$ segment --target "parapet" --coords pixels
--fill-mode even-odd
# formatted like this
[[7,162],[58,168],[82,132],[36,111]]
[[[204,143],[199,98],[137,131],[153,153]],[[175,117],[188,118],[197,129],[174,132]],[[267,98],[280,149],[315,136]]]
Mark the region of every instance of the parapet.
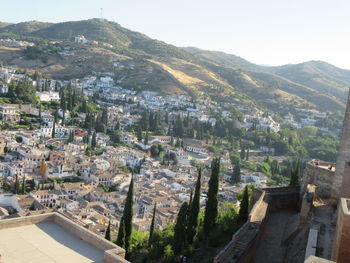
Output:
[[316,195],[321,198],[331,199],[336,197],[340,190],[335,188],[333,183],[335,178],[335,163],[316,161],[311,161],[306,164],[303,175],[302,181],[302,185],[301,189],[305,190],[308,184],[312,184],[316,186]]

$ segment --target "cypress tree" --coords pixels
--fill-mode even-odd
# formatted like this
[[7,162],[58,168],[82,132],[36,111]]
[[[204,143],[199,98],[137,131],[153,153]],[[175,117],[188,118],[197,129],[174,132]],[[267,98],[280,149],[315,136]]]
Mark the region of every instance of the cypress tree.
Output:
[[291,172],[290,186],[296,186],[300,185],[301,175],[301,164],[300,160],[298,160],[295,168],[294,171],[292,169]]
[[200,204],[201,184],[201,168],[199,168],[198,173],[197,183],[196,184],[194,196],[191,203],[190,210],[188,226],[188,240],[189,244],[192,244],[195,236],[197,232],[198,221],[198,217],[200,209]]
[[16,173],[15,181],[15,185],[14,190],[15,194],[18,194],[19,190],[19,183],[18,176]]
[[174,229],[174,233],[173,246],[174,254],[180,254],[183,249],[185,245],[186,235],[186,224],[187,220],[188,206],[187,202],[184,202],[181,207],[177,217],[176,223]]
[[95,149],[97,144],[96,133],[97,132],[94,132],[92,138],[91,143],[91,147],[94,151]]
[[111,240],[110,229],[111,225],[110,220],[108,226],[109,227],[107,227],[105,235],[105,239],[106,239],[110,241]]
[[212,169],[211,177],[209,181],[209,187],[207,195],[207,199],[205,211],[204,224],[204,232],[207,234],[215,227],[218,213],[218,191],[219,185],[220,163],[220,158],[216,158],[212,160],[211,171]]
[[144,139],[144,145],[148,145],[148,133],[147,131]]
[[239,214],[238,216],[238,220],[240,223],[244,223],[248,218],[249,212],[249,197],[248,188],[249,187],[245,186],[244,192],[242,200],[240,204]]
[[55,123],[58,123],[58,110],[56,110],[54,115],[54,119]]
[[66,104],[66,103],[63,104],[62,113],[62,126],[66,125],[65,124],[65,114],[67,109]]
[[149,247],[152,243],[153,236],[155,225],[155,221],[156,207],[156,203],[154,203],[154,206],[152,219],[150,229],[150,231],[148,243]]
[[65,93],[63,87],[60,92],[60,104],[62,111],[64,107],[65,104],[66,106]]
[[55,138],[55,131],[56,125],[56,121],[53,122],[52,133],[52,138]]
[[42,106],[40,102],[39,104],[39,117],[41,120],[42,116]]
[[22,188],[21,193],[24,194],[25,194],[25,176],[24,174],[22,184]]
[[[126,253],[126,259],[129,259],[130,254],[131,242],[132,225],[133,209],[133,193],[134,183],[133,178],[132,176],[130,183],[125,203],[124,208],[122,219],[124,226],[125,230],[124,233],[124,240],[125,246],[124,246]],[[119,239],[119,235],[118,233],[118,237]],[[121,241],[121,236],[120,239]]]
[[115,128],[115,130],[119,130],[120,128],[120,124],[119,119],[116,123]]
[[120,222],[116,244],[117,245],[120,247],[125,248],[125,226],[123,217],[122,217]]
[[244,160],[245,158],[245,149],[244,145],[241,145],[241,149],[240,156],[241,160]]
[[238,159],[234,165],[233,170],[233,171],[231,179],[231,183],[234,184],[236,184],[240,182],[241,180],[241,175],[240,162]]
[[139,142],[142,141],[142,130],[141,125],[139,125],[137,131],[137,138]]
[[85,99],[83,99],[82,106],[82,111],[83,113],[87,113],[87,103]]
[[101,120],[103,124],[107,127],[108,125],[108,113],[106,108],[104,108],[102,112]]

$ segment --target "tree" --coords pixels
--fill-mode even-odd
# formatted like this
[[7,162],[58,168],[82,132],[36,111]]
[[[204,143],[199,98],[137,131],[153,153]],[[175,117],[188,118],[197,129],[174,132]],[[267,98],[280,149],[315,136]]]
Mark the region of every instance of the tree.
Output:
[[92,138],[91,143],[91,147],[94,151],[97,145],[96,132],[94,132]]
[[68,142],[73,142],[74,140],[74,131],[70,131],[69,134]]
[[118,234],[116,242],[116,246],[117,245],[120,247],[125,248],[125,226],[123,217],[122,217],[119,225]]
[[149,129],[149,115],[150,115],[148,111],[144,111],[142,115],[142,117],[140,123],[141,126],[144,131],[148,131]]
[[150,246],[152,244],[153,234],[154,234],[155,222],[156,207],[156,203],[154,203],[154,206],[152,219],[150,229],[148,244]]
[[240,206],[238,218],[239,223],[243,223],[243,222],[247,221],[249,213],[249,197],[248,188],[249,187],[245,186],[243,197],[241,201]]
[[195,236],[197,232],[198,222],[198,217],[200,209],[200,204],[201,184],[201,168],[199,168],[198,173],[194,196],[193,197],[192,202],[190,202],[190,210],[188,224],[188,231],[187,229],[188,235],[188,240],[189,244],[192,244]]
[[210,234],[208,233],[215,227],[218,213],[218,191],[219,185],[220,163],[220,158],[214,158],[212,162],[211,169],[212,171],[210,179],[208,185],[209,187],[207,195],[207,200],[205,210],[204,222],[204,226],[203,227],[206,234]]
[[144,139],[144,145],[148,145],[148,133],[147,131]]
[[106,230],[105,235],[105,239],[106,239],[110,241],[111,239],[110,230],[111,224],[110,220]]
[[19,184],[18,175],[16,174],[15,178],[14,193],[17,194],[19,193],[19,186],[20,188]]
[[25,174],[23,177],[22,184],[22,188],[21,193],[24,194],[25,194],[25,185],[26,187]]
[[56,116],[55,116],[52,129],[52,138],[55,138],[56,122]]
[[233,170],[233,171],[231,179],[231,183],[234,184],[238,184],[241,180],[241,173],[240,162],[238,159],[234,165]]
[[104,108],[102,112],[101,119],[102,124],[107,127],[108,125],[108,113],[106,108]]
[[185,246],[186,240],[186,226],[188,211],[188,203],[184,202],[181,207],[177,217],[176,223],[174,229],[174,233],[173,248],[174,252],[176,255],[180,254]]
[[291,173],[290,186],[298,186],[300,185],[301,175],[301,164],[300,160],[298,160],[296,166],[294,170],[292,168]]
[[121,244],[123,239],[124,241],[124,246],[126,253],[126,259],[129,259],[131,246],[131,239],[132,227],[133,207],[133,196],[134,180],[132,176],[130,183],[124,207],[123,215],[121,220],[121,224],[118,232],[123,232],[122,228],[121,230],[122,223],[123,221],[124,233],[124,239],[123,236],[119,237],[119,233],[118,234],[118,238]]
[[245,158],[245,148],[243,144],[241,144],[241,149],[240,156],[241,160],[244,160]]
[[17,100],[17,103],[24,103],[35,104],[38,100],[37,96],[36,95],[36,91],[35,87],[33,87],[32,83],[29,79],[25,77],[25,78],[17,82],[12,82],[9,84],[9,88],[8,93],[9,97],[14,99]]
[[65,119],[66,109],[67,111],[66,107],[66,103],[63,104],[62,113],[62,126],[66,125],[65,124]]
[[42,116],[42,106],[40,102],[39,104],[39,117],[41,120]]
[[141,125],[139,125],[137,131],[137,138],[139,142],[142,141],[142,130]]

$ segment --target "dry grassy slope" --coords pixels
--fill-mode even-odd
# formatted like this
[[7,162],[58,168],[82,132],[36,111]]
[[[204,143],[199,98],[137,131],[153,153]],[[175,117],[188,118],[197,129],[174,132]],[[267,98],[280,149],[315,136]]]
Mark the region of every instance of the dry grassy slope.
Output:
[[340,110],[344,110],[348,90],[350,86],[350,71],[342,69],[321,61],[313,61],[292,65],[287,65],[279,67],[270,67],[255,65],[237,56],[220,52],[203,50],[195,48],[185,48],[185,50],[196,56],[202,63],[222,77],[227,80],[229,84],[235,86],[242,92],[247,94],[252,98],[258,101],[269,96],[275,97],[277,90],[283,91],[283,96],[277,96],[277,99],[284,103],[283,98],[289,101],[288,94],[293,98],[297,98],[300,103],[304,105],[306,101],[320,109],[333,111]]
[[214,93],[221,96],[231,95],[235,92],[235,88],[229,84],[215,73],[209,70],[201,65],[186,61],[181,59],[173,58],[158,58],[150,61],[160,66],[164,70],[174,77],[176,80],[189,89],[194,93],[203,92],[209,95],[213,95]]
[[[13,65],[25,69],[29,72],[39,71],[40,73],[54,78],[67,79],[84,77],[91,74],[101,75],[105,72],[111,72],[115,74],[115,80],[123,79],[122,86],[133,88],[148,89],[170,94],[182,94],[187,92],[185,87],[161,68],[159,65],[149,62],[139,61],[125,55],[117,53],[102,47],[96,47],[72,44],[74,56],[65,56],[46,54],[47,60],[46,64],[41,59],[30,60],[24,59],[20,48],[11,48],[0,46],[0,61],[4,61],[9,65]],[[130,61],[135,65],[134,70],[127,66]],[[113,66],[115,62],[122,64],[120,68]]]

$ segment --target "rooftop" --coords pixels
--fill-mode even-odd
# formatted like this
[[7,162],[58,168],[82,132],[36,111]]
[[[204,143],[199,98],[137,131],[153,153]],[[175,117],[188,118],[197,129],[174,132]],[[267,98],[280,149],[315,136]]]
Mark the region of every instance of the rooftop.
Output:
[[80,226],[61,215],[57,213],[47,213],[47,214],[0,220],[0,254],[2,262],[12,263],[23,262],[36,262],[40,263],[61,262],[89,263],[88,262],[100,263],[104,262],[109,263],[127,263],[128,261],[124,260],[124,255],[125,251],[121,248],[88,230]]
[[81,263],[94,262],[98,263],[103,262],[103,256],[104,252],[81,240],[53,222],[43,222],[36,224],[28,225],[0,230],[0,251],[3,261],[9,263],[13,262],[34,261],[39,263],[62,262],[72,262]]

